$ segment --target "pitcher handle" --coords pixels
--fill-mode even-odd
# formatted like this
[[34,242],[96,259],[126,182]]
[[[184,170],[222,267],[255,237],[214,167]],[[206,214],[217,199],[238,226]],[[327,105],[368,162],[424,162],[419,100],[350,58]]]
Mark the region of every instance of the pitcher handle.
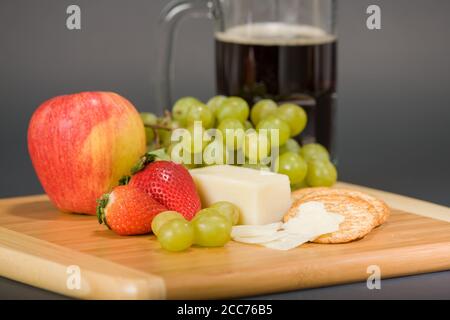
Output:
[[173,54],[174,36],[180,21],[185,17],[202,18],[206,17],[211,19],[214,17],[213,10],[213,0],[186,0],[178,1],[171,1],[163,10],[160,15],[158,24],[159,30],[159,39],[157,51],[157,58],[156,63],[157,76],[154,82],[154,92],[157,98],[157,104],[160,112],[170,108],[172,100],[171,91],[171,86],[173,82]]

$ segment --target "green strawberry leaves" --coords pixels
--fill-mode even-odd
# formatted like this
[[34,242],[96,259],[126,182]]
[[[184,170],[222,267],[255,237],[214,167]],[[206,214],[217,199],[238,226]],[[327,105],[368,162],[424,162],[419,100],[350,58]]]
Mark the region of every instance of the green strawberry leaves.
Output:
[[164,148],[159,148],[161,149],[158,149],[147,152],[147,154],[151,154],[156,156],[156,161],[162,160],[166,161],[170,161],[171,160],[169,155],[166,152]]
[[131,176],[127,175],[125,176],[124,176],[120,179],[118,183],[120,185],[118,186],[127,185],[131,179]]
[[131,179],[131,176],[137,173],[142,170],[149,164],[155,161],[159,161],[162,160],[166,161],[170,161],[170,158],[165,151],[164,148],[163,148],[155,150],[151,151],[150,151],[144,154],[138,161],[130,170],[131,174],[132,175],[127,175],[122,177],[119,181],[119,185],[127,185]]
[[109,227],[107,223],[105,213],[105,209],[108,203],[110,194],[108,193],[103,195],[102,195],[100,199],[97,200],[96,214],[98,219],[99,224],[104,224]]
[[135,165],[131,169],[131,174],[133,175],[144,169],[146,166],[148,164],[155,161],[157,157],[156,156],[156,155],[151,152],[149,152],[143,155]]

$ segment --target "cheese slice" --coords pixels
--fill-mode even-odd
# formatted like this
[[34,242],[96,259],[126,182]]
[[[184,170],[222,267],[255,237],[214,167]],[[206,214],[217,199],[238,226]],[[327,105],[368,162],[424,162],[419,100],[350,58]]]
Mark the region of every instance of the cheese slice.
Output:
[[241,213],[239,224],[261,225],[280,221],[291,205],[289,178],[285,175],[241,167],[226,165],[217,165],[196,169],[190,170],[202,202],[202,207],[207,207],[216,202],[221,201],[229,201],[240,207]]
[[284,236],[269,242],[263,243],[261,244],[264,246],[271,249],[280,250],[289,250],[297,247],[311,240],[308,238],[310,237],[299,235],[292,234],[288,234]]
[[285,231],[279,231],[272,234],[267,235],[263,236],[249,237],[234,237],[233,240],[239,242],[251,244],[262,244],[277,240],[285,237],[289,235],[284,232]]
[[321,235],[334,232],[339,230],[339,225],[343,222],[344,218],[342,215],[330,212],[327,211],[323,203],[315,201],[307,202],[300,205],[297,215],[283,224],[283,229],[291,233],[308,237],[313,240]]
[[327,211],[323,202],[312,201],[299,205],[297,214],[285,223],[275,223],[255,226],[251,225],[239,226],[234,226],[230,235],[234,241],[251,244],[259,244],[271,249],[282,250],[289,250],[299,246],[309,241],[311,241],[324,234],[331,233],[339,230],[339,225],[346,219],[342,215]]
[[275,223],[264,225],[238,225],[232,227],[231,236],[232,238],[236,237],[240,238],[251,237],[265,236],[270,235],[276,233],[280,229],[283,224],[282,222]]

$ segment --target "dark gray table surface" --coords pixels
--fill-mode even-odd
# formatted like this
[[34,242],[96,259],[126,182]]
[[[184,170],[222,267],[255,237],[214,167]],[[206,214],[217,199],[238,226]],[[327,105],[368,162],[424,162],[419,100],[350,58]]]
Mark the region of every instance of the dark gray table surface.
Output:
[[[450,271],[445,271],[398,278],[386,279],[381,281],[381,289],[377,289],[369,290],[364,282],[348,284],[336,286],[311,289],[288,292],[252,297],[249,299],[302,299],[306,300],[311,299],[450,299]],[[50,299],[54,300],[67,299],[67,297],[24,284],[8,279],[0,277],[0,299]]]

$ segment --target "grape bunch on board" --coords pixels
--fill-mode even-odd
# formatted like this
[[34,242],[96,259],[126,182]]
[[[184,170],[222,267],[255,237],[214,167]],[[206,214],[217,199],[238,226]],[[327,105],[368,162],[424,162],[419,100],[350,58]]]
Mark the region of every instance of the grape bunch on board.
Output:
[[[295,138],[305,129],[307,122],[307,114],[301,106],[291,103],[278,104],[271,99],[263,99],[256,103],[251,109],[246,101],[239,97],[214,96],[206,104],[193,97],[183,97],[174,104],[171,112],[166,111],[163,116],[159,117],[151,113],[140,113],[146,129],[147,146],[149,150],[163,149],[169,157],[179,141],[171,141],[172,133],[175,129],[184,128],[189,132],[188,138],[190,147],[181,162],[189,169],[196,168],[208,165],[221,164],[239,165],[250,168],[267,170],[275,168],[277,172],[288,176],[293,190],[305,187],[332,186],[337,180],[337,171],[330,159],[329,153],[325,147],[317,143],[312,143],[301,146]],[[200,121],[203,130],[214,129],[222,133],[223,152],[220,156],[220,161],[206,163],[206,161],[194,161],[194,159],[204,159],[204,155],[208,149],[218,142],[213,139],[208,139],[202,134],[195,134],[195,123]],[[270,132],[273,128],[279,133],[276,139],[270,135],[258,134],[262,132]],[[274,147],[279,151],[277,156],[273,153]]]

